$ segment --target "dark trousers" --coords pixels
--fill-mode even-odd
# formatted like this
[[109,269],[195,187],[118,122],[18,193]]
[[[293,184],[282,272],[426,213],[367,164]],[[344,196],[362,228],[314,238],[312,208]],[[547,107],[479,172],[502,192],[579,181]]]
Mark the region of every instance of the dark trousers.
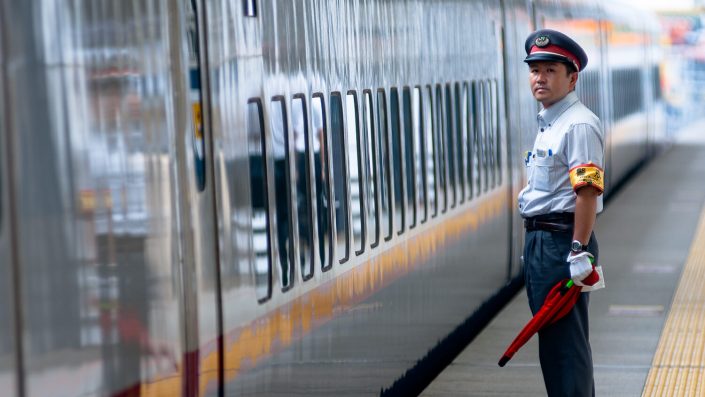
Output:
[[[589,293],[582,293],[575,306],[565,317],[539,331],[539,358],[548,396],[557,397],[594,396],[593,366],[589,338],[588,313]],[[572,240],[572,232],[553,232],[538,230],[526,231],[524,253],[524,274],[527,294],[531,310],[534,314],[539,310],[552,287],[561,280],[570,278],[569,264],[566,259],[570,251],[570,244]],[[588,246],[588,251],[598,258],[598,245],[593,233]]]

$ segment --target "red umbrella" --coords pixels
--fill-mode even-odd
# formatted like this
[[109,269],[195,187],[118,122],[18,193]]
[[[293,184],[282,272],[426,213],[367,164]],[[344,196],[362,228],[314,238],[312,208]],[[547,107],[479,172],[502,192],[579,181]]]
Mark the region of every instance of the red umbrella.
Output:
[[[557,321],[568,313],[576,303],[583,287],[575,286],[573,280],[569,279],[557,283],[550,291],[545,300],[543,305],[530,321],[527,323],[507,349],[497,364],[502,368],[524,344],[537,332],[544,327]],[[594,270],[583,282],[586,285],[594,285],[599,279],[598,272]]]

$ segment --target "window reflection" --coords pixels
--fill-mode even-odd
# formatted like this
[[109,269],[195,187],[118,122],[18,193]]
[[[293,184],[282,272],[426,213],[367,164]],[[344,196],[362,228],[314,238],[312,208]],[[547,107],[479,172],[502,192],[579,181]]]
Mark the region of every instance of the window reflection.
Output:
[[249,17],[255,17],[257,16],[257,12],[256,1],[254,0],[243,0],[243,15]]
[[472,121],[472,111],[471,94],[469,90],[468,82],[462,84],[462,117],[460,121],[463,125],[462,130],[462,141],[464,156],[464,161],[462,165],[465,180],[464,191],[465,198],[469,200],[472,196],[472,183],[471,164],[472,152],[471,147]]
[[473,134],[474,157],[473,160],[473,171],[475,176],[474,189],[475,195],[480,195],[482,190],[481,182],[484,180],[482,168],[483,141],[482,137],[484,129],[484,105],[482,83],[477,81],[473,83],[474,91],[474,105],[475,126]]
[[448,181],[447,190],[448,201],[451,208],[455,207],[456,203],[456,193],[455,188],[456,184],[455,149],[455,138],[453,122],[453,108],[452,100],[451,87],[448,83],[445,87],[445,103],[443,115],[444,115],[444,125],[446,156]]
[[443,98],[443,94],[441,86],[437,84],[435,94],[435,103],[436,105],[433,114],[435,122],[435,126],[434,130],[436,149],[436,162],[438,182],[438,198],[441,209],[441,212],[446,212],[448,205],[448,195],[446,183],[446,156],[444,139],[445,141]]
[[377,133],[379,153],[379,172],[380,182],[379,186],[380,190],[380,222],[383,235],[386,241],[392,238],[392,215],[390,211],[392,204],[392,197],[388,183],[390,179],[391,173],[387,124],[386,98],[383,90],[377,92]]
[[493,131],[492,133],[493,137],[492,141],[493,149],[493,184],[500,185],[502,176],[501,171],[501,139],[499,127],[500,123],[499,104],[499,98],[497,80],[490,80],[491,91]]
[[466,155],[463,149],[465,147],[464,136],[464,127],[462,122],[463,118],[463,111],[465,107],[463,105],[464,97],[462,94],[460,83],[455,83],[454,100],[454,111],[455,141],[456,153],[458,186],[456,190],[458,195],[458,201],[462,204],[465,200],[465,171]]
[[416,173],[415,178],[418,208],[418,218],[421,223],[427,221],[427,213],[428,207],[426,201],[427,178],[426,171],[426,156],[424,136],[425,138],[423,111],[423,107],[420,88],[416,87],[413,91],[412,100],[412,112],[414,143],[414,157]]
[[257,298],[261,300],[269,297],[271,288],[271,270],[269,240],[269,228],[267,214],[267,194],[264,135],[262,129],[262,115],[260,102],[253,100],[248,103],[247,120],[248,151],[249,157],[251,202],[252,210],[252,228],[255,275],[255,283]]
[[402,233],[405,227],[404,210],[404,203],[402,167],[401,136],[400,113],[399,96],[397,88],[392,88],[390,97],[390,101],[391,148],[391,153],[392,175],[391,182],[393,187],[394,197],[394,222],[398,234]]
[[433,98],[431,86],[426,89],[424,104],[424,127],[426,154],[425,163],[426,161],[426,184],[428,191],[428,205],[430,216],[434,217],[438,214],[437,192],[436,173],[435,141],[437,140],[435,132],[436,128],[434,119]]
[[312,127],[314,131],[312,138],[313,143],[312,146],[314,162],[314,176],[316,192],[316,212],[317,232],[320,262],[322,270],[329,270],[331,265],[330,256],[330,221],[329,212],[330,194],[327,183],[327,136],[325,121],[325,110],[323,100],[319,93],[312,98]]
[[415,177],[414,148],[414,131],[412,111],[412,101],[410,89],[408,87],[403,89],[402,95],[403,109],[404,145],[405,182],[407,207],[408,213],[406,218],[410,228],[415,227],[417,220],[417,209],[415,205],[416,190]]
[[377,246],[379,240],[380,230],[377,214],[377,208],[379,208],[379,198],[377,186],[378,182],[377,177],[378,154],[377,149],[378,145],[375,135],[372,96],[370,91],[364,92],[363,121],[365,147],[367,152],[365,166],[365,178],[367,182],[365,192],[365,199],[367,235],[371,247]]
[[287,149],[289,145],[289,136],[286,121],[286,113],[284,101],[281,97],[272,101],[271,125],[272,153],[274,161],[275,206],[276,223],[277,249],[278,255],[276,256],[281,272],[281,288],[289,287],[292,281],[293,269],[290,262],[291,254],[290,215],[289,194],[288,190],[289,182],[288,174],[289,168],[289,153]]
[[483,167],[484,177],[483,190],[487,191],[494,182],[490,173],[492,164],[492,123],[491,94],[488,80],[484,80],[482,83],[483,87],[483,96],[484,108],[483,117],[485,120],[483,134]]
[[293,136],[295,151],[295,168],[296,204],[298,219],[299,258],[302,275],[305,280],[313,274],[312,258],[313,240],[311,221],[312,216],[310,207],[311,197],[308,187],[310,184],[308,171],[310,167],[308,157],[310,151],[310,140],[306,108],[303,97],[298,96],[293,99],[291,112]]
[[358,112],[357,97],[354,92],[346,94],[346,120],[347,142],[347,154],[350,177],[349,181],[350,201],[350,208],[352,220],[352,230],[353,234],[352,245],[357,254],[362,253],[364,246],[363,235],[364,237],[363,228],[364,208],[363,204],[364,190],[364,183],[362,167],[365,162],[360,149],[362,146],[357,122],[358,118]]
[[336,224],[336,253],[337,259],[341,262],[346,261],[349,257],[349,247],[347,243],[348,219],[348,206],[347,197],[345,139],[342,98],[339,93],[333,93],[331,97],[330,110],[331,108],[331,128],[333,172],[333,178],[335,199],[334,204]]

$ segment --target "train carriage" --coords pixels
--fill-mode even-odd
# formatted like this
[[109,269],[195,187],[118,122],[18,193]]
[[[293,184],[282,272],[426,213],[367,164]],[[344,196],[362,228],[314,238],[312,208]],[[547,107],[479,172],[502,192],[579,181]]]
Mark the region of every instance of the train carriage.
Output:
[[523,41],[537,27],[559,28],[578,38],[591,57],[579,80],[578,95],[603,121],[607,135],[608,192],[660,146],[657,29],[651,19],[600,1],[457,0],[145,1],[4,1],[0,3],[0,292],[0,388],[10,396],[126,396],[404,394],[417,392],[452,350],[472,339],[498,307],[520,288],[522,227],[514,199],[526,180],[522,154],[532,144],[538,107],[527,87]]

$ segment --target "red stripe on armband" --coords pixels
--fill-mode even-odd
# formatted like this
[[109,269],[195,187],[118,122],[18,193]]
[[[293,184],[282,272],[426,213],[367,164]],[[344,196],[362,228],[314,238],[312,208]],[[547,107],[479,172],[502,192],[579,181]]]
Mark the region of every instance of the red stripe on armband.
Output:
[[582,164],[572,168],[569,172],[571,185],[574,191],[575,191],[584,186],[592,186],[599,190],[601,194],[604,190],[604,171],[598,166],[592,163]]

